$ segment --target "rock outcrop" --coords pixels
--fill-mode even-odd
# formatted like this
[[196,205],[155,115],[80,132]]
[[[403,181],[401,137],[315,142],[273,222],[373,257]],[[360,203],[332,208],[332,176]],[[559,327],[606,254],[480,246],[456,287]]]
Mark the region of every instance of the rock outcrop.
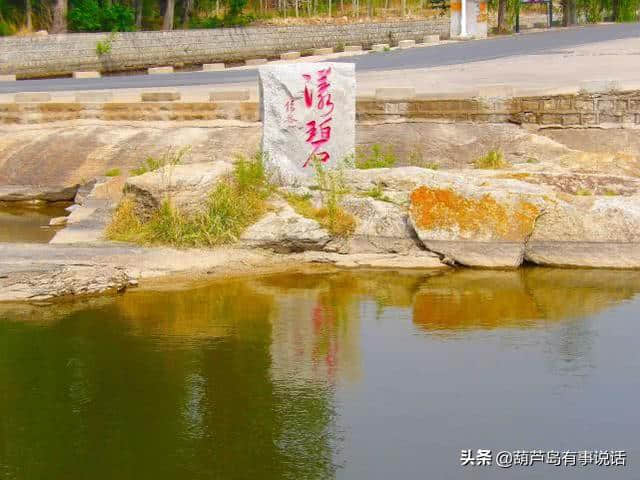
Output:
[[531,235],[526,244],[525,260],[539,265],[614,268],[640,268],[640,196],[634,196],[557,198],[538,219]]
[[494,267],[517,267],[522,263],[525,251],[525,243],[533,231],[535,223],[544,208],[538,200],[525,195],[501,191],[495,192],[485,192],[481,190],[463,191],[454,191],[450,189],[435,189],[423,186],[413,191],[411,195],[410,218],[419,238],[427,249],[465,266]]
[[49,202],[72,201],[74,198],[78,189],[78,185],[68,186],[51,186],[29,185],[0,185],[0,202],[17,202],[38,201]]
[[132,196],[140,212],[149,212],[160,207],[165,200],[170,199],[173,205],[180,210],[188,213],[196,211],[204,205],[209,194],[220,179],[230,174],[233,169],[232,164],[225,162],[216,162],[212,163],[200,163],[184,165],[171,165],[163,167],[158,170],[129,178],[124,185],[124,193]]
[[274,210],[269,212],[256,223],[248,228],[241,237],[242,242],[248,246],[266,248],[279,252],[300,252],[308,250],[322,250],[331,239],[330,234],[315,221],[304,217],[295,212],[291,206],[282,200],[274,202]]

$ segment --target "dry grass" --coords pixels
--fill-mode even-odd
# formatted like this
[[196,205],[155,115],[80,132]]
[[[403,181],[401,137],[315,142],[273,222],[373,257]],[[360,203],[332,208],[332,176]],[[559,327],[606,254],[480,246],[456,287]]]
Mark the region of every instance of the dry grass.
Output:
[[347,237],[353,233],[356,225],[354,217],[339,206],[340,205],[334,204],[317,208],[312,204],[309,196],[289,194],[284,196],[287,201],[298,214],[316,221],[333,235],[341,237]]

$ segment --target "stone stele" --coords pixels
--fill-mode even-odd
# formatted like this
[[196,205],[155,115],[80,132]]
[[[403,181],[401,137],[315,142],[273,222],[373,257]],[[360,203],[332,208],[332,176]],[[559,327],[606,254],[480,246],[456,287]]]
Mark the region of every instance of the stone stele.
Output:
[[262,147],[269,169],[284,184],[301,184],[314,175],[313,158],[329,169],[337,167],[353,158],[355,139],[355,103],[356,89],[354,64],[343,63],[320,62],[262,66],[259,70],[263,132]]

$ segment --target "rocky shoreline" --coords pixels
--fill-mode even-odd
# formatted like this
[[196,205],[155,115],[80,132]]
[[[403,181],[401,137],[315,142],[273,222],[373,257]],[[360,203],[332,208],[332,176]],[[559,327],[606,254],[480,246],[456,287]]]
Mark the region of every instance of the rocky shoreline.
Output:
[[305,196],[318,203],[322,194],[314,184],[280,188],[271,196],[269,211],[245,232],[235,245],[208,249],[180,249],[131,246],[104,241],[101,237],[122,192],[134,199],[141,208],[152,212],[168,195],[183,210],[197,210],[212,187],[232,169],[232,165],[219,162],[172,166],[125,180],[105,179],[94,183],[90,189],[81,189],[67,226],[48,245],[0,244],[0,301],[41,300],[60,296],[89,294],[122,290],[146,280],[183,274],[198,278],[216,275],[251,274],[285,269],[307,264],[325,264],[345,268],[405,268],[436,269],[456,267],[515,268],[527,263],[541,266],[640,269],[640,178],[624,174],[631,166],[618,164],[619,171],[599,172],[599,166],[582,158],[560,164],[524,163],[500,169],[464,169],[438,170],[410,167],[345,170],[341,173],[346,189],[340,200],[342,208],[355,218],[355,230],[348,236],[334,236],[313,219],[302,216],[286,200],[288,191]]

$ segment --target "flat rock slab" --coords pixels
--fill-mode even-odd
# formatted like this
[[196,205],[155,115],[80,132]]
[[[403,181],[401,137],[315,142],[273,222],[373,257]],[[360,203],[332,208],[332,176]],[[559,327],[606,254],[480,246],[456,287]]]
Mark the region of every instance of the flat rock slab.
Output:
[[78,189],[78,185],[70,186],[62,186],[58,187],[52,186],[7,185],[0,185],[0,201],[14,202],[17,201],[31,201],[36,200],[52,202],[63,201],[73,201]]
[[259,75],[262,104],[263,131],[262,150],[266,155],[268,165],[282,183],[291,184],[307,180],[314,176],[314,159],[329,169],[337,167],[354,155],[355,135],[355,64],[323,62],[265,66],[259,69]]

